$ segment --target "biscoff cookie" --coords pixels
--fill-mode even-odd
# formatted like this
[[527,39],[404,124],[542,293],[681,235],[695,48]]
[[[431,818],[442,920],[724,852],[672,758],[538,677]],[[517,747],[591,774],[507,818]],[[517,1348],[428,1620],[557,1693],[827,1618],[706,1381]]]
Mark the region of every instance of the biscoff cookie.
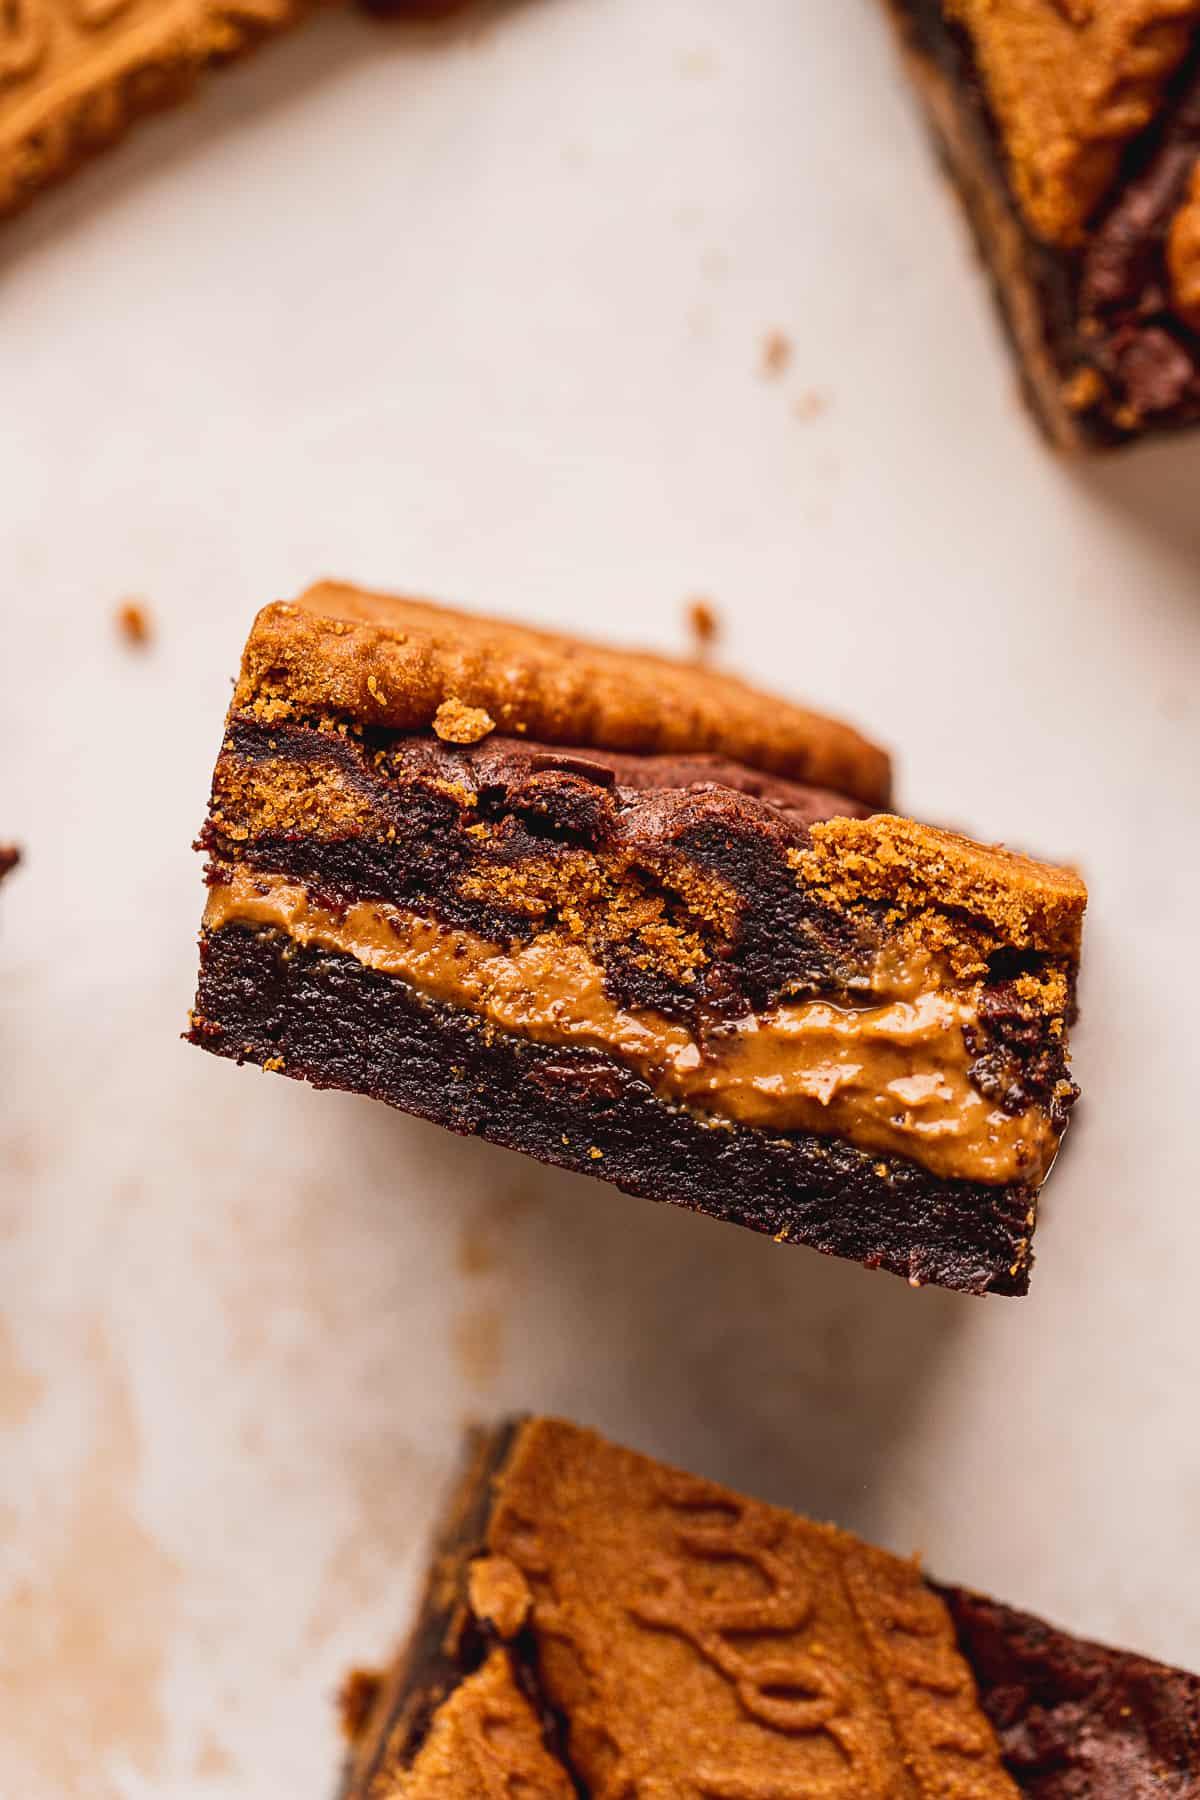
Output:
[[234,706],[262,720],[333,717],[396,731],[426,730],[447,702],[488,715],[498,731],[551,743],[648,754],[706,752],[881,807],[890,799],[890,762],[887,754],[849,726],[755,690],[732,676],[664,656],[626,650],[411,599],[324,581],[293,602],[268,606],[258,615],[245,650]]

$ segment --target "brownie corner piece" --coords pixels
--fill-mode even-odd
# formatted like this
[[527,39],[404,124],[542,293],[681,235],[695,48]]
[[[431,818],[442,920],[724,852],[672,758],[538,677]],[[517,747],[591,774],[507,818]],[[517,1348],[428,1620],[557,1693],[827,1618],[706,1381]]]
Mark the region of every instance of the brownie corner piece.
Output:
[[205,832],[209,887],[191,1039],[218,1054],[370,1097],[627,1190],[903,1275],[972,1292],[1021,1293],[1028,1284],[1037,1198],[1075,1100],[1067,1049],[1085,891],[1078,876],[874,810],[887,787],[887,759],[849,729],[697,669],[412,603],[324,588],[295,607],[268,609],[251,637],[217,765]]
[[960,1588],[939,1588],[953,1618],[961,1649],[973,1668],[982,1703],[1021,1791],[1033,1800],[1200,1800],[1200,1677],[1134,1653],[1093,1643],[1002,1603]]
[[885,0],[900,28],[907,59],[945,162],[960,191],[993,284],[1033,410],[1053,443],[1068,450],[1100,450],[1192,425],[1200,419],[1200,6],[1182,0]]

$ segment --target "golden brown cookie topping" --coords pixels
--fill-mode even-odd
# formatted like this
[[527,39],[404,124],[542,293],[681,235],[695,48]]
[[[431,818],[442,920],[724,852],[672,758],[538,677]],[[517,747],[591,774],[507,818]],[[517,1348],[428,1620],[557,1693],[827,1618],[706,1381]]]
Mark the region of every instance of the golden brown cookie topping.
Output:
[[771,1800],[787,1794],[839,1800],[886,1794],[897,1800],[1017,1800],[943,1603],[923,1582],[918,1567],[869,1548],[851,1537],[650,1462],[575,1427],[541,1419],[523,1427],[499,1487],[487,1540],[524,1570],[533,1590],[539,1674],[548,1700],[567,1719],[569,1759],[590,1790],[633,1800],[693,1800],[697,1794]]
[[850,904],[862,900],[881,902],[901,912],[920,914],[925,908],[946,909],[992,928],[1006,946],[1077,958],[1087,895],[1086,885],[1076,871],[1039,862],[999,846],[983,846],[957,835],[889,814],[863,820],[835,819],[812,826],[810,846],[789,852],[789,859],[804,882],[825,891],[832,903]]
[[1178,316],[1194,330],[1200,331],[1200,160],[1193,169],[1185,199],[1172,220],[1168,233],[1167,256],[1173,306]]
[[20,0],[0,7],[0,216],[17,210],[42,187],[70,173],[75,166],[120,136],[134,118],[184,96],[207,67],[245,53],[267,36],[292,24],[308,9],[303,0],[159,0]]
[[434,715],[432,726],[434,733],[444,742],[467,745],[481,741],[495,730],[495,722],[484,709],[466,705],[456,697],[451,697],[441,703]]
[[981,74],[1007,149],[1014,188],[1030,228],[1044,241],[1065,246],[1076,243],[1116,174],[1122,150],[1151,121],[1165,85],[1191,45],[1200,15],[1200,0],[947,0],[947,12],[969,31]]
[[460,1684],[436,1713],[430,1732],[409,1770],[384,1769],[370,1785],[371,1800],[576,1800],[566,1772],[546,1748],[537,1718],[517,1686],[506,1653],[496,1649],[480,1669]]
[[759,693],[736,678],[666,657],[617,649],[437,606],[324,583],[292,603],[269,606],[258,615],[247,643],[234,703],[264,721],[296,717],[407,730],[428,729],[445,700],[484,710],[500,730],[551,743],[639,753],[714,751],[757,769],[812,783],[875,804],[885,804],[890,785],[889,758],[848,726]]
[[506,1641],[515,1638],[525,1623],[532,1601],[530,1589],[520,1569],[507,1557],[489,1554],[474,1561],[468,1571],[468,1592],[471,1611],[477,1619],[489,1625]]

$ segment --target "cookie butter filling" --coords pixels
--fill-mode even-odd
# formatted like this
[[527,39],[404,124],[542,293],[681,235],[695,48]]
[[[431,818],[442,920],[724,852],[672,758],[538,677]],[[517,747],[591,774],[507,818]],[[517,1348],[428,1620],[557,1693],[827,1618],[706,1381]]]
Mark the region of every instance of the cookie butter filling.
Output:
[[646,1081],[658,1096],[708,1116],[771,1132],[808,1132],[839,1136],[866,1150],[909,1158],[941,1177],[997,1184],[1042,1180],[1053,1158],[1058,1138],[1049,1120],[1035,1108],[1013,1116],[993,1106],[972,1083],[964,1031],[978,1016],[969,990],[957,986],[925,952],[883,951],[876,960],[869,1003],[790,999],[699,1035],[652,1010],[621,1006],[606,993],[603,969],[582,944],[556,931],[508,947],[381,902],[357,902],[336,913],[313,902],[299,884],[237,868],[229,882],[211,888],[204,921],[209,932],[237,924],[274,928],[298,945],[351,956],[364,966],[399,979],[428,999],[468,1011],[498,1030],[544,1044],[595,1048],[614,1056]]

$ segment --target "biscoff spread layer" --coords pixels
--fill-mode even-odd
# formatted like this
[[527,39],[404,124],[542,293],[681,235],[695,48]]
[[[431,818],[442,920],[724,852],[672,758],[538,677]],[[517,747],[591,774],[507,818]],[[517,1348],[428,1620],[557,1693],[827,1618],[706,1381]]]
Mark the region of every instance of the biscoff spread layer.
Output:
[[606,991],[603,968],[584,945],[557,929],[506,946],[387,903],[361,901],[336,911],[315,903],[300,884],[238,866],[210,890],[204,925],[211,933],[233,925],[269,927],[299,945],[351,956],[363,965],[399,979],[429,999],[471,1012],[494,1029],[544,1044],[593,1048],[612,1055],[647,1082],[659,1097],[721,1121],[773,1132],[806,1132],[839,1137],[871,1152],[908,1158],[940,1177],[992,1184],[1041,1183],[1055,1154],[1059,1134],[1037,1107],[1014,1116],[993,1105],[972,1083],[966,1036],[979,1022],[972,994],[928,951],[887,946],[876,955],[868,1000],[790,999],[698,1033],[652,1010],[619,1005]]

